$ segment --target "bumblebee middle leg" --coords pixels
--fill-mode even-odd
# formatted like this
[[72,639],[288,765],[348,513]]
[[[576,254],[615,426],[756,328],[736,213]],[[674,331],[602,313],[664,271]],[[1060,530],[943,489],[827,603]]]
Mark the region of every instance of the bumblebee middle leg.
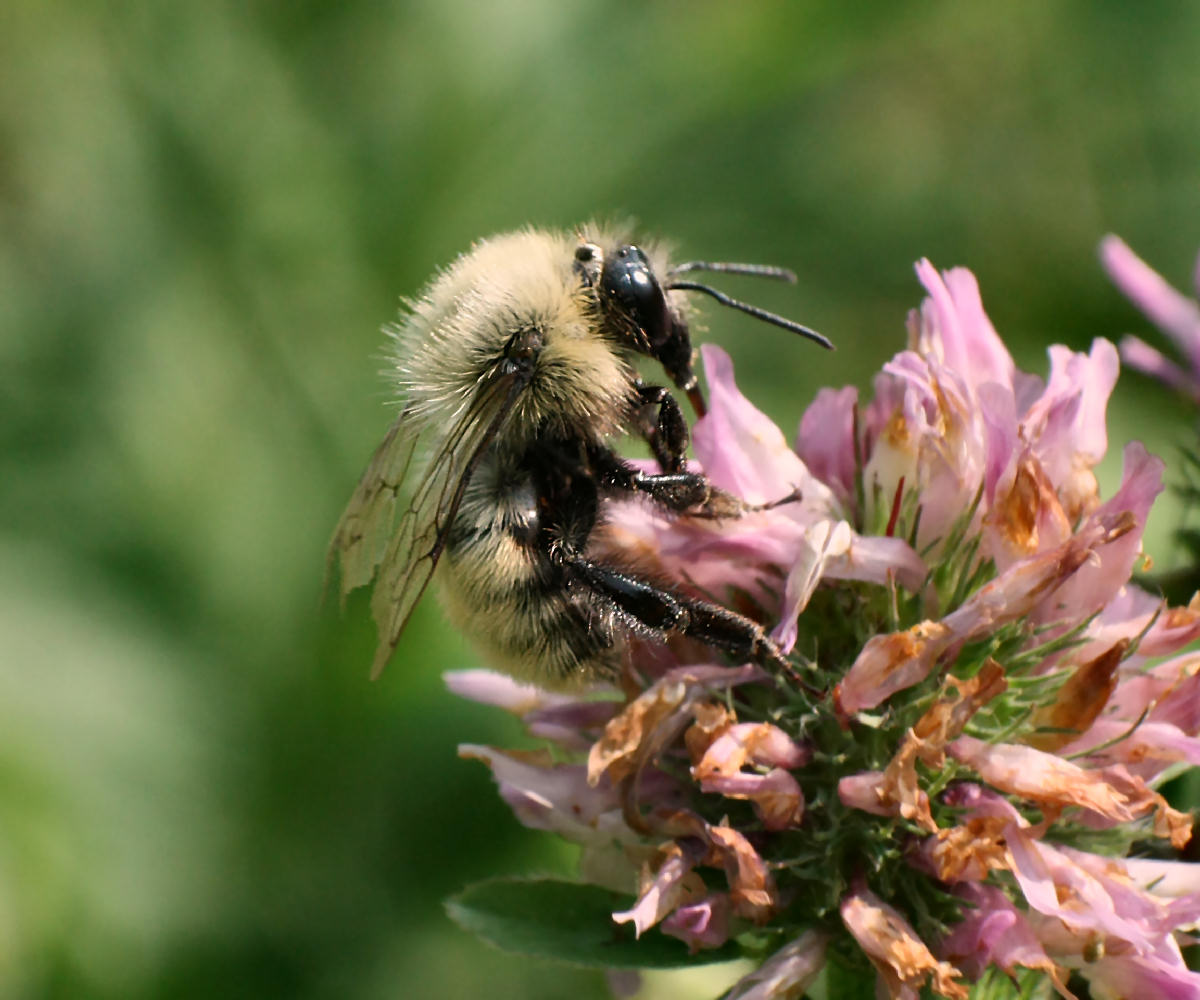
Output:
[[720,518],[741,516],[748,508],[740,499],[715,486],[702,474],[683,471],[666,472],[657,474],[644,473],[603,445],[593,445],[589,451],[589,459],[604,489],[641,493],[671,511],[695,517]]

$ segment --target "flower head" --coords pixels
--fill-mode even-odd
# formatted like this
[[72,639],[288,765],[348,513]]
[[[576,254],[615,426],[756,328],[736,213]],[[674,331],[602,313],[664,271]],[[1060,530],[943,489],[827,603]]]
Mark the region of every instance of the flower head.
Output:
[[1200,607],[1169,608],[1132,582],[1147,516],[1162,483],[1163,464],[1134,442],[1125,446],[1123,479],[1111,496],[1102,497],[1094,471],[1109,446],[1104,413],[1118,373],[1117,351],[1100,339],[1084,354],[1053,346],[1046,380],[1019,371],[983,309],[975,277],[963,269],[940,273],[923,260],[916,271],[929,297],[908,318],[908,347],[883,366],[865,405],[854,389],[822,390],[800,420],[796,446],[737,390],[729,357],[715,347],[702,348],[712,405],[693,435],[698,467],[718,486],[762,508],[722,521],[665,517],[646,504],[612,504],[609,536],[679,581],[758,615],[790,657],[790,674],[706,662],[692,650],[631,647],[629,676],[639,691],[550,695],[477,673],[453,682],[460,693],[506,707],[556,747],[553,754],[463,748],[489,765],[519,819],[582,844],[585,879],[634,893],[633,904],[612,916],[642,936],[662,930],[700,953],[733,940],[762,964],[730,992],[737,998],[800,997],[827,958],[875,976],[882,995],[966,997],[968,984],[986,975],[1041,975],[1064,997],[1073,972],[1087,979],[1096,995],[1200,995],[1200,979],[1181,958],[1182,932],[1200,918],[1200,875],[1182,861],[1130,859],[1131,851],[1163,859],[1190,839],[1192,823],[1154,788],[1168,769],[1200,762],[1200,656],[1181,651],[1200,634]]

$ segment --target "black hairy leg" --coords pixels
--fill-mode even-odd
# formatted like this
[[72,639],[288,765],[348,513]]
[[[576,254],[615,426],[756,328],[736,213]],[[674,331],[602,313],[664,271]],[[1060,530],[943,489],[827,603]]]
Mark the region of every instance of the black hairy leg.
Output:
[[680,594],[655,582],[585,555],[599,517],[600,493],[603,488],[637,489],[673,510],[692,512],[699,504],[711,504],[715,488],[702,476],[681,472],[647,476],[630,467],[604,446],[591,447],[577,457],[585,464],[572,463],[569,448],[548,438],[539,449],[534,482],[543,516],[536,546],[553,583],[575,593],[582,605],[606,607],[633,632],[665,639],[673,635],[684,635],[728,653],[731,657],[778,669],[792,669],[758,623],[716,604]]
[[663,473],[677,473],[683,471],[689,440],[688,427],[677,402],[666,387],[645,384],[639,381],[636,387],[638,403],[635,416],[634,429],[648,444]]
[[596,444],[589,447],[588,456],[602,489],[641,493],[672,512],[696,517],[713,518],[738,517],[749,509],[741,500],[715,486],[702,474],[681,471],[647,474],[621,458],[607,446]]
[[727,653],[734,659],[755,662],[762,666],[791,672],[792,668],[774,643],[757,623],[734,612],[715,604],[669,591],[646,580],[584,557],[566,548],[561,555],[564,566],[571,575],[621,614],[663,640],[675,634],[686,636]]

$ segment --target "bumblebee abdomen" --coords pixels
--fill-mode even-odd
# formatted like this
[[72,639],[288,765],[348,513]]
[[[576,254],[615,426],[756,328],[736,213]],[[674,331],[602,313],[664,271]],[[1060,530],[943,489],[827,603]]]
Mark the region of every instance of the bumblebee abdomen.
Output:
[[491,454],[482,462],[465,494],[450,530],[439,573],[443,600],[450,620],[474,641],[488,663],[523,679],[562,686],[574,678],[592,680],[616,673],[622,630],[588,594],[571,585],[563,567],[548,555],[557,526],[545,525],[528,455]]
[[440,588],[448,617],[469,636],[488,662],[503,671],[524,680],[560,686],[574,679],[593,680],[616,675],[622,634],[611,618],[573,592],[560,572],[532,556],[531,549],[504,532],[475,536],[471,543],[445,552]]

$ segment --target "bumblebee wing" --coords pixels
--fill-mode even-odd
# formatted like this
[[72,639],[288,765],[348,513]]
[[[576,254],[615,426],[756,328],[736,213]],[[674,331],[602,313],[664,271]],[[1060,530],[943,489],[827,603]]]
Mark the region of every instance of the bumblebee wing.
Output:
[[349,592],[371,582],[388,549],[401,492],[419,444],[419,429],[407,408],[393,423],[373,455],[337,525],[327,550],[326,565],[326,591],[335,561],[339,564],[341,582],[340,593],[343,604]]
[[412,426],[418,423],[407,410],[398,418],[375,453],[339,525],[330,548],[330,560],[339,555],[342,567],[342,595],[375,578],[371,607],[380,635],[371,675],[377,677],[392,654],[418,600],[428,584],[442,552],[470,478],[511,411],[527,381],[517,373],[494,376],[481,381],[477,393],[437,444],[422,477],[395,521],[395,514],[418,444],[436,428]]

